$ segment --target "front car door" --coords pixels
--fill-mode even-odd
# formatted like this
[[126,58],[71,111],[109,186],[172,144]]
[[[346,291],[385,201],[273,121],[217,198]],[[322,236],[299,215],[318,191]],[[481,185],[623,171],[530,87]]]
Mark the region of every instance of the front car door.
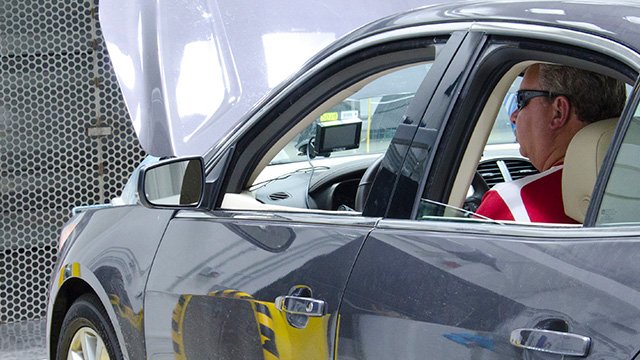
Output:
[[[297,359],[326,358],[333,356],[338,311],[345,286],[358,253],[379,217],[353,210],[359,180],[369,165],[384,152],[384,166],[400,167],[418,124],[401,123],[412,98],[425,99],[411,106],[425,107],[450,60],[466,35],[462,32],[448,40],[449,34],[392,37],[380,44],[365,40],[350,47],[344,56],[313,72],[267,106],[264,115],[252,119],[225,151],[229,157],[219,161],[209,175],[223,173],[224,188],[219,199],[213,199],[213,209],[205,211],[180,211],[170,222],[157,253],[146,290],[145,305],[146,346],[149,358]],[[314,139],[307,137],[317,127],[335,125],[335,121],[346,123],[361,122],[360,145],[355,153],[315,153]],[[394,182],[390,182],[384,193],[392,194]]]
[[584,47],[576,46],[580,33],[518,25],[495,27],[476,24],[473,31],[485,33],[476,58],[468,63],[459,99],[442,97],[442,113],[428,111],[441,121],[425,115],[422,125],[425,133],[438,133],[413,144],[410,152],[416,157],[415,166],[406,171],[405,181],[420,189],[409,205],[401,206],[412,194],[394,195],[388,214],[400,218],[410,215],[414,220],[382,220],[366,240],[349,281],[340,312],[338,358],[351,359],[421,358],[490,359],[559,359],[569,355],[591,359],[631,359],[640,349],[640,271],[635,260],[639,244],[637,234],[638,208],[637,120],[632,118],[636,112],[637,100],[629,101],[602,169],[584,225],[563,225],[497,223],[466,216],[462,208],[477,163],[501,103],[514,79],[533,61],[564,63],[610,74],[631,83],[638,77],[638,56],[631,61],[601,55],[621,48],[618,44],[600,39]]

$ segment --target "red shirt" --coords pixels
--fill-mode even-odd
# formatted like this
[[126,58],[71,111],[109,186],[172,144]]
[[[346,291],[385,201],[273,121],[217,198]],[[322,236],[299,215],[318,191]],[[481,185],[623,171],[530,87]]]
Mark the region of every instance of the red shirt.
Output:
[[573,224],[578,223],[565,214],[562,196],[562,164],[538,174],[525,177],[514,181],[497,184],[483,196],[483,200],[476,212],[481,215],[496,220],[512,220],[520,222],[567,223]]

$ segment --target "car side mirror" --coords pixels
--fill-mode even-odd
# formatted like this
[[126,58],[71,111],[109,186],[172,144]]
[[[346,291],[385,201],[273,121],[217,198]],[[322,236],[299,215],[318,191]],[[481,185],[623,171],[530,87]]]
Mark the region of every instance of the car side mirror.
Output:
[[138,186],[138,192],[141,203],[145,206],[151,208],[195,208],[199,207],[203,200],[205,179],[204,162],[202,157],[182,157],[167,160],[154,164],[142,169],[139,177]]

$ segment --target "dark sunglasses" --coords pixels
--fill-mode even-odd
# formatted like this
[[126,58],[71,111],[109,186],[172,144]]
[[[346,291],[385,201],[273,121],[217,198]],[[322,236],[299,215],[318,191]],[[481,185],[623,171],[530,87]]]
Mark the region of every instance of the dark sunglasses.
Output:
[[533,90],[518,90],[516,94],[516,98],[517,110],[522,110],[528,103],[532,99],[536,97],[543,97],[553,98],[559,96],[566,96],[563,94],[559,94],[553,93],[549,91]]

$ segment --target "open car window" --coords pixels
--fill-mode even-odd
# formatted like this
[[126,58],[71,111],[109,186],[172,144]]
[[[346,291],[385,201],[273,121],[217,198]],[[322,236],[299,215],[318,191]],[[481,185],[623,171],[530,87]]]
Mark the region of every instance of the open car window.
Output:
[[386,151],[406,110],[431,67],[431,62],[423,62],[392,69],[371,76],[323,104],[306,119],[281,139],[277,144],[283,147],[276,152],[273,148],[270,153],[275,153],[257,175],[246,192],[240,195],[253,197],[261,209],[304,210],[302,209],[355,212],[355,200],[360,180],[365,171]]
[[[481,110],[466,143],[456,145],[463,148],[457,169],[453,166],[454,176],[441,183],[450,185],[450,192],[441,199],[429,194],[427,187],[416,205],[415,220],[435,220],[485,222],[574,227],[582,225],[594,187],[601,159],[610,147],[610,137],[618,121],[617,117],[602,121],[609,137],[603,139],[592,157],[594,168],[592,177],[581,176],[582,166],[571,166],[571,172],[566,162],[556,169],[562,169],[555,178],[562,179],[562,186],[558,186],[559,197],[554,197],[547,204],[545,212],[547,218],[553,218],[553,224],[530,219],[521,197],[509,197],[512,190],[521,193],[518,187],[505,185],[527,176],[536,176],[538,172],[528,159],[522,156],[511,129],[509,114],[515,110],[516,94],[521,82],[524,70],[536,62],[526,60],[509,66],[495,82],[488,96],[475,98]],[[640,219],[630,219],[636,214],[635,207],[640,208],[640,196],[626,184],[626,179],[636,175],[633,169],[640,168],[640,164],[631,165],[631,160],[637,152],[637,141],[632,125],[614,168],[600,213],[599,223],[636,222]],[[516,211],[508,221],[503,218],[492,219],[476,213],[487,191],[500,183],[499,191],[491,193],[499,195],[510,211]],[[584,184],[583,194],[568,190],[578,181]],[[585,68],[598,73],[597,67],[582,63]],[[463,138],[459,133],[453,135],[445,129],[444,136],[455,136]],[[572,142],[569,148],[580,148]],[[446,158],[441,151],[436,157]],[[427,186],[433,186],[433,182],[427,181]],[[583,203],[576,199],[588,199]],[[544,176],[552,173],[553,167]],[[470,96],[465,102],[472,101]],[[580,152],[573,149],[572,153]]]
[[327,126],[355,120],[361,122],[358,146],[352,149],[343,149],[337,148],[333,151],[318,154],[318,157],[340,157],[369,154],[381,154],[386,150],[409,104],[413,100],[415,93],[431,66],[431,63],[419,64],[396,70],[375,79],[316,118],[312,123],[299,133],[270,161],[270,165],[308,161],[307,152],[311,139],[315,141],[319,126]]
[[[431,92],[464,37],[464,33],[458,33],[453,40],[448,34],[434,36],[431,32],[427,37],[404,39],[372,45],[367,41],[366,46],[349,45],[345,58],[336,63],[331,59],[305,70],[296,81],[290,83],[275,96],[266,99],[261,112],[255,114],[238,133],[225,175],[224,187],[220,209],[274,212],[312,212],[361,216],[365,201],[358,201],[359,206],[355,208],[356,198],[366,200],[365,191],[358,191],[360,181],[372,166],[400,136],[412,136],[408,133],[417,131],[417,126],[406,124],[405,113],[409,111],[422,111],[431,98]],[[391,198],[393,189],[391,184],[381,195]],[[406,125],[407,132],[396,132],[400,124]],[[377,171],[370,171],[370,178],[377,179]]]

